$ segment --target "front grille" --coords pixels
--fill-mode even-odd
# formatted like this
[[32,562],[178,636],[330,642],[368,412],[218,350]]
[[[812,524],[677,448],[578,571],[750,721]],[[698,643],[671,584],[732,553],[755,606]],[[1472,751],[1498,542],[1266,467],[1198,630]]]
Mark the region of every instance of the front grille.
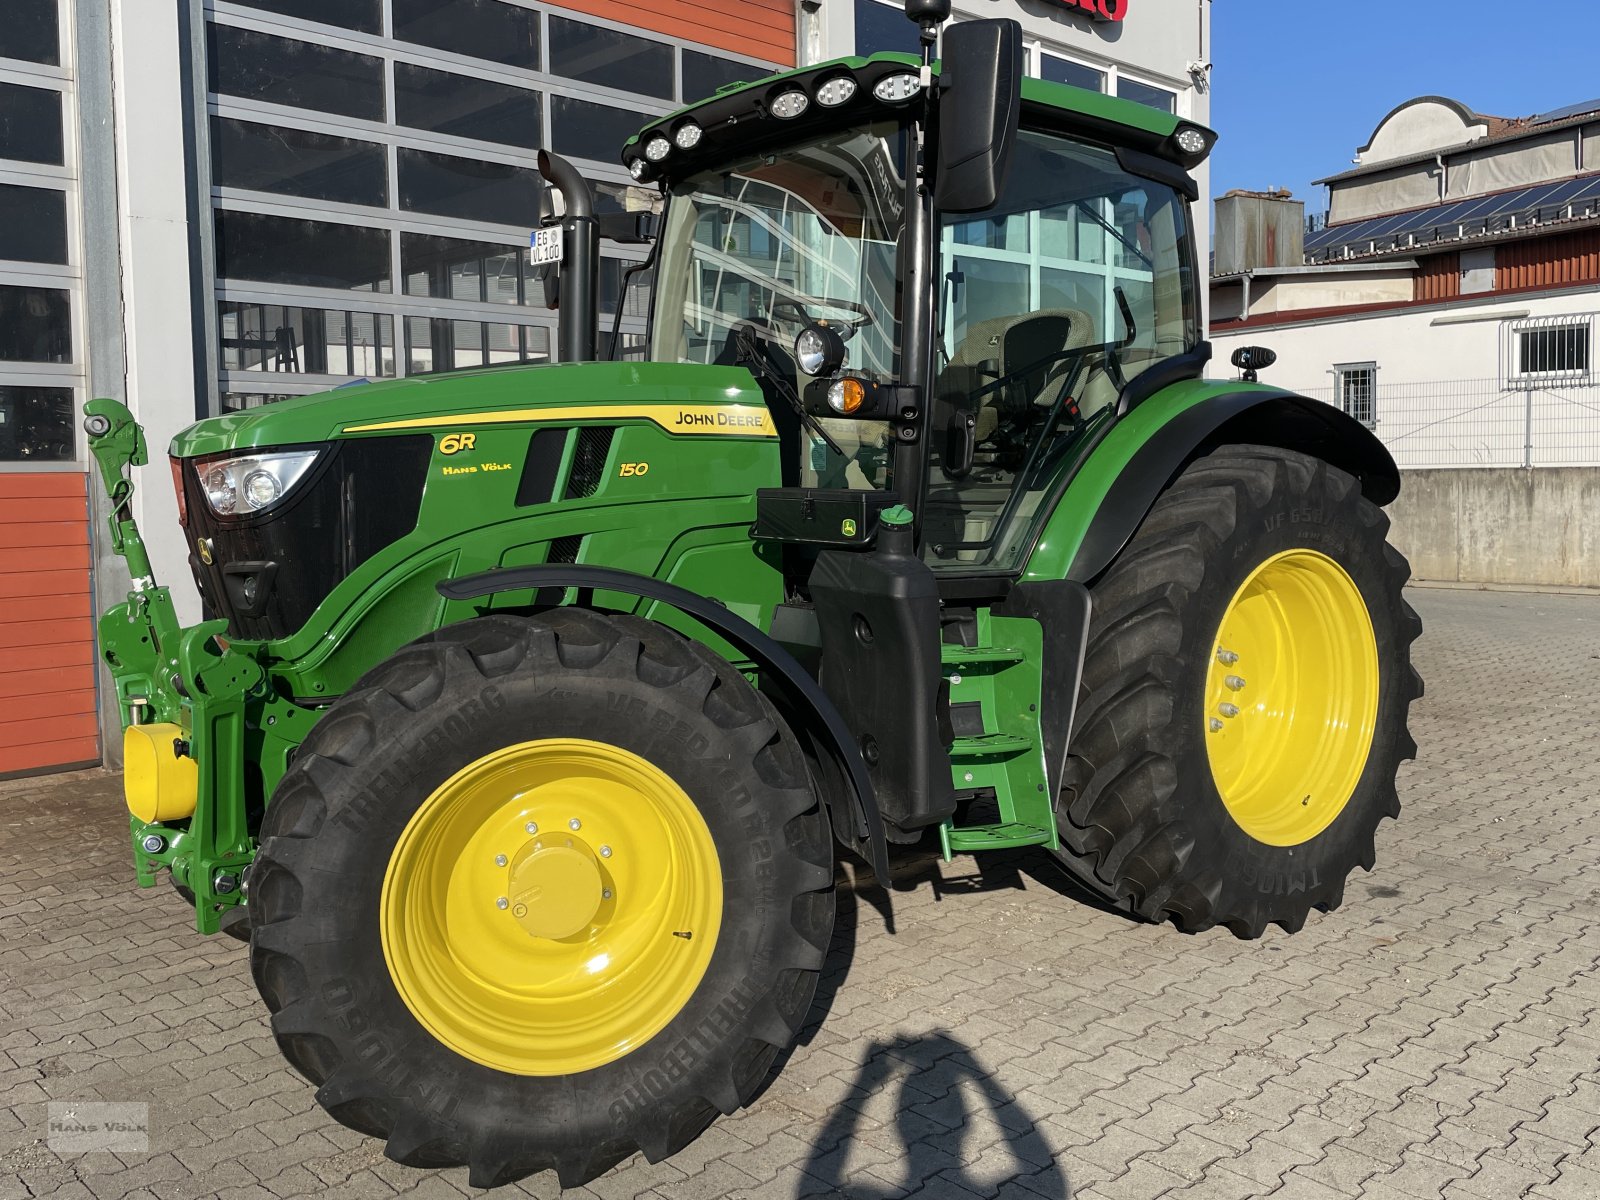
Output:
[[[192,568],[206,607],[229,622],[228,636],[237,640],[277,640],[299,630],[336,585],[366,561],[416,528],[433,442],[431,435],[353,439],[324,446],[322,457],[285,500],[259,516],[217,517],[206,500],[200,478],[215,458],[185,460],[183,472]],[[207,564],[195,550],[201,539],[207,540],[211,561]]]

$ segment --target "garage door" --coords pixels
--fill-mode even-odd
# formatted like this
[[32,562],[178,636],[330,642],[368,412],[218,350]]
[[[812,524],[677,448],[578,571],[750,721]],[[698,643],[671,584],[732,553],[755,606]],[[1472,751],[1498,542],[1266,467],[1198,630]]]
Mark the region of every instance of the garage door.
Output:
[[86,476],[78,473],[0,474],[0,777],[91,765],[99,761]]

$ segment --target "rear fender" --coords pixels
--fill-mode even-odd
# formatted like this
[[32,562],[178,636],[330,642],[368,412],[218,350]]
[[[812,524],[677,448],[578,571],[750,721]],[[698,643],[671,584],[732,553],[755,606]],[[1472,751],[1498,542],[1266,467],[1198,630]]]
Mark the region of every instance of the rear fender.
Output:
[[1046,523],[1024,575],[1025,580],[1064,579],[1088,583],[1098,577],[1122,551],[1161,494],[1189,463],[1223,444],[1252,444],[1273,446],[1317,457],[1355,476],[1367,498],[1379,506],[1389,504],[1400,492],[1399,472],[1389,452],[1368,428],[1329,404],[1261,385],[1194,382],[1167,388],[1113,427],[1073,476]]
[[880,885],[888,886],[889,875],[883,823],[866,765],[845,721],[820,685],[778,641],[714,600],[661,580],[613,568],[579,565],[538,565],[495,570],[438,583],[438,592],[448,600],[464,601],[504,592],[575,588],[620,593],[663,603],[692,618],[756,662],[765,680],[775,685],[770,695],[797,734],[809,740],[819,755],[825,756],[845,785],[845,796],[826,788],[823,795],[836,836],[869,860]]

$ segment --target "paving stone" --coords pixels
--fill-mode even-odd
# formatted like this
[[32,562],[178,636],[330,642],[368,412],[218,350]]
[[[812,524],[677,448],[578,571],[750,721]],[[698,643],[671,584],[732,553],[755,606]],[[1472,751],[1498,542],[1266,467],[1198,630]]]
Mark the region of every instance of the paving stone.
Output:
[[[1242,943],[1219,930],[1192,938],[1080,904],[1046,854],[1030,852],[943,863],[923,849],[896,851],[895,927],[853,863],[841,866],[840,921],[806,1042],[750,1109],[724,1119],[674,1160],[652,1165],[635,1155],[572,1200],[795,1200],[809,1196],[1126,1200],[1371,1197],[1375,1200],[1595,1200],[1600,1194],[1600,933],[1592,919],[1600,893],[1600,766],[1587,748],[1600,741],[1600,702],[1592,659],[1572,647],[1593,644],[1600,599],[1414,590],[1428,632],[1416,649],[1429,692],[1412,717],[1423,758],[1401,772],[1402,821],[1380,827],[1377,870],[1352,876],[1339,911],[1313,915],[1299,934]],[[0,784],[0,1196],[69,1200],[282,1200],[294,1196],[469,1196],[465,1170],[419,1171],[384,1160],[378,1142],[333,1123],[278,1055],[239,945],[197,936],[170,888],[134,888],[116,776],[87,772]],[[92,1099],[151,1104],[150,1154],[57,1157],[44,1145],[44,1103]],[[1533,700],[1486,729],[1475,712],[1511,672]],[[548,1172],[495,1195],[555,1197]]]

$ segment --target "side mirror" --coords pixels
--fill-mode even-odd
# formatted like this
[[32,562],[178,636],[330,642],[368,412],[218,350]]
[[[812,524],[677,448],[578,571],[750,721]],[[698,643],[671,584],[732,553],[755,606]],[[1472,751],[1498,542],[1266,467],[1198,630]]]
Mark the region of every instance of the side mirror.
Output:
[[1258,382],[1258,372],[1272,366],[1277,360],[1276,352],[1268,348],[1259,346],[1243,346],[1234,351],[1230,360],[1235,367],[1241,370],[1243,381]]
[[992,207],[1002,192],[1018,128],[1024,63],[1021,27],[1014,19],[963,21],[944,30],[940,81],[938,169],[934,203],[946,213],[978,212]]

